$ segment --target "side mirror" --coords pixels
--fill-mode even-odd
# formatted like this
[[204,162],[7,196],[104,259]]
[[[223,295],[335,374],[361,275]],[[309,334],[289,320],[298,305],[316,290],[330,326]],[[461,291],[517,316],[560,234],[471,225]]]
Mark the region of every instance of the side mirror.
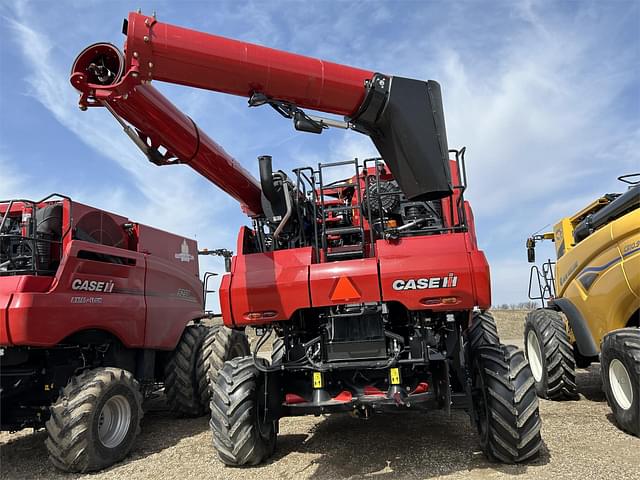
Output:
[[531,263],[535,263],[535,240],[532,238],[528,238],[526,244],[527,250],[527,254],[528,262]]

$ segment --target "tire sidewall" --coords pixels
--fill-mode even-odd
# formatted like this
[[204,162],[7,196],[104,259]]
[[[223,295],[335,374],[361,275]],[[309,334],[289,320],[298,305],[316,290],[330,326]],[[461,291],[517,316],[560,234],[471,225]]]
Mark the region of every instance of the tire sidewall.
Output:
[[489,454],[490,460],[496,460],[491,456],[489,448],[490,424],[488,403],[488,399],[486,393],[486,382],[481,360],[476,356],[473,361],[472,376],[473,388],[477,388],[481,390],[477,393],[477,398],[481,400],[484,411],[479,411],[477,408],[477,403],[474,407],[476,425],[480,439],[480,443],[482,450]]
[[[632,358],[615,348],[609,348],[602,352],[602,356],[601,371],[603,379],[604,388],[608,403],[618,423],[626,430],[631,430],[639,428],[640,424],[640,381],[635,374],[635,366]],[[633,401],[629,409],[625,410],[618,404],[612,391],[609,370],[609,366],[614,359],[619,360],[624,366],[630,378],[633,394]],[[616,348],[616,342],[612,342]]]
[[532,376],[535,382],[536,393],[540,397],[547,398],[548,382],[547,360],[542,335],[538,327],[537,322],[531,320],[527,318],[524,335],[524,344],[527,361],[530,363],[529,356],[529,351],[528,340],[529,332],[534,332],[535,335],[538,342],[541,354],[541,378],[539,382]]
[[[110,465],[122,459],[128,453],[136,439],[138,426],[141,419],[140,410],[135,393],[131,388],[121,382],[108,387],[99,398],[93,411],[88,434],[90,439],[89,447],[94,453],[93,458],[99,459],[100,468]],[[111,448],[104,446],[99,438],[99,429],[100,413],[105,404],[108,400],[116,395],[120,395],[126,398],[131,410],[131,417],[129,427],[127,433],[121,443],[115,447]]]
[[278,425],[276,420],[269,424],[260,424],[260,416],[264,407],[260,399],[264,397],[263,393],[264,387],[264,380],[265,374],[258,371],[254,379],[255,390],[254,393],[254,422],[254,431],[258,441],[263,448],[262,457],[264,459],[268,458],[274,451],[276,446]]

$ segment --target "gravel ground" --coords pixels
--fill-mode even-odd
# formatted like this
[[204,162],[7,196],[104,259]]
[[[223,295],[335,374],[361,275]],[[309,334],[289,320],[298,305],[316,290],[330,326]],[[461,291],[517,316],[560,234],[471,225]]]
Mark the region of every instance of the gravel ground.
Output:
[[[617,429],[600,388],[599,366],[595,365],[578,373],[580,400],[568,402],[541,401],[544,447],[541,457],[528,465],[503,465],[489,463],[479,450],[477,436],[465,413],[457,412],[448,417],[440,412],[375,416],[365,421],[345,415],[281,419],[276,456],[268,463],[259,467],[236,469],[226,468],[215,458],[206,419],[174,419],[165,411],[161,401],[155,401],[143,420],[142,432],[130,456],[123,462],[105,471],[90,475],[70,475],[58,473],[46,460],[45,433],[26,430],[12,434],[0,433],[0,479],[73,479],[80,478],[96,480],[120,478],[133,480],[208,479],[362,479],[491,478],[503,478],[517,475],[523,479],[640,479],[640,439],[625,434]],[[503,342],[522,345],[521,335],[524,312],[495,312]]]

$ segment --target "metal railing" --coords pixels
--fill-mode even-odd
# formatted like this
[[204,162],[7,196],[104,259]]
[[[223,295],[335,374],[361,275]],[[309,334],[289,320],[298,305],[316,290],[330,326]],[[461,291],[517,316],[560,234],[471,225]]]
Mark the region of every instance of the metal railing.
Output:
[[[548,301],[555,298],[555,276],[554,272],[556,263],[549,259],[539,267],[536,264],[531,267],[530,273],[528,295],[530,300],[539,300],[541,303],[543,308],[547,306]],[[537,292],[532,292],[537,286]]]

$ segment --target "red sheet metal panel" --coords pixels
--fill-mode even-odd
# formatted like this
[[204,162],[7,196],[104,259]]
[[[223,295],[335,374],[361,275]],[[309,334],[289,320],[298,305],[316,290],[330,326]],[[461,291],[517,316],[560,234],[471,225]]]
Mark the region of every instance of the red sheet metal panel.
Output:
[[[105,330],[116,336],[128,347],[141,347],[144,343],[145,312],[144,289],[145,265],[143,254],[92,243],[74,240],[70,243],[64,254],[64,259],[50,289],[44,292],[35,288],[22,288],[14,295],[8,310],[8,330],[14,345],[49,346],[55,345],[68,336],[80,330],[95,329]],[[78,253],[84,250],[131,259],[128,265],[109,263],[78,258]]]
[[310,266],[310,282],[311,296],[313,307],[318,307],[349,303],[379,302],[381,298],[378,277],[377,258],[367,258],[325,263],[321,264],[314,264]]
[[[309,267],[312,257],[312,247],[302,248],[263,253],[241,254],[235,258],[234,274],[231,279],[231,308],[233,312],[233,320],[236,325],[265,324],[275,321],[290,319],[297,310],[311,307],[309,292]],[[224,318],[225,324],[230,325],[230,318]]]
[[[382,294],[384,301],[398,301],[411,310],[429,309],[438,310],[451,310],[470,309],[479,304],[474,284],[485,280],[489,269],[484,260],[485,271],[475,272],[472,268],[470,255],[467,251],[467,241],[464,233],[438,235],[402,238],[395,242],[377,241],[376,250],[380,265]],[[482,267],[482,259],[478,257],[476,268]]]

